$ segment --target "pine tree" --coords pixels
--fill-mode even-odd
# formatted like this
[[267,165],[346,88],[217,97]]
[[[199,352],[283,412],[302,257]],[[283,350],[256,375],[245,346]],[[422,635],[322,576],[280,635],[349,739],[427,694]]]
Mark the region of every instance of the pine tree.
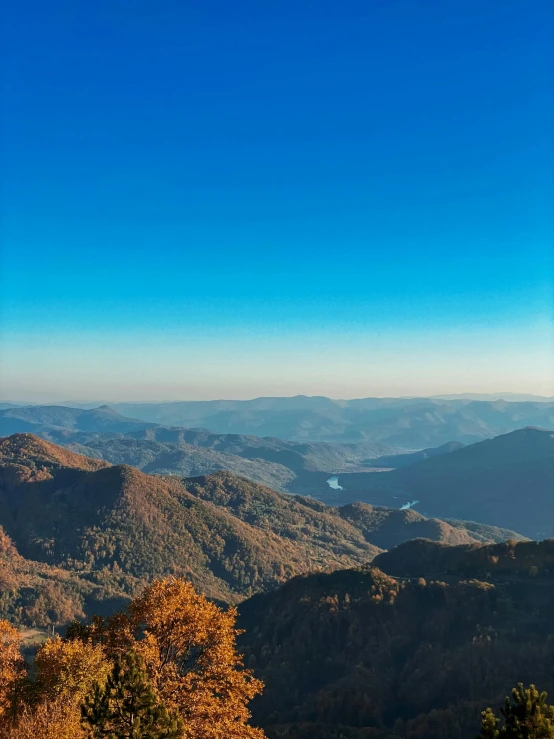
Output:
[[179,739],[182,735],[182,724],[170,716],[166,708],[157,698],[147,677],[142,660],[135,654],[131,652],[117,659],[104,687],[99,682],[95,685],[92,695],[87,698],[82,706],[82,724],[88,729],[90,737],[94,739]]
[[520,683],[517,688],[513,688],[511,697],[506,697],[505,706],[500,710],[505,723],[500,728],[500,719],[496,717],[490,708],[482,713],[481,733],[477,739],[554,739],[554,706],[546,704],[547,692],[540,693],[533,684],[527,689]]

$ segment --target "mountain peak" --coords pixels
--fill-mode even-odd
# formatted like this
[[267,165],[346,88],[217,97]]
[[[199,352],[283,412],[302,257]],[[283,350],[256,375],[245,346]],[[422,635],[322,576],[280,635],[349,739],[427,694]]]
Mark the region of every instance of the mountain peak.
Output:
[[18,465],[36,468],[37,463],[73,468],[91,471],[110,466],[109,463],[82,455],[76,454],[64,448],[46,441],[30,433],[20,433],[0,439],[0,465]]

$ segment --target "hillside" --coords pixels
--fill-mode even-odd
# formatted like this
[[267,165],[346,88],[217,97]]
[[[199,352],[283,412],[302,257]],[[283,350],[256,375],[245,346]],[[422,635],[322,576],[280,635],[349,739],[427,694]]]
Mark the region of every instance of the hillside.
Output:
[[[460,526],[440,520],[427,518],[412,509],[403,510],[381,507],[376,507],[363,503],[355,503],[336,508],[339,515],[361,531],[369,542],[383,549],[389,549],[410,540],[421,538],[448,545],[476,543],[477,538],[464,526],[464,522],[457,522]],[[495,540],[497,535],[493,527],[488,527],[488,541]]]
[[[334,509],[312,499],[285,495],[225,472],[190,479],[150,476],[128,465],[112,465],[75,454],[27,433],[0,440],[0,524],[31,569],[40,563],[69,573],[80,610],[94,611],[94,599],[131,596],[144,580],[168,574],[186,577],[202,592],[221,601],[235,602],[256,591],[269,590],[290,577],[303,572],[368,563],[382,549],[422,535],[451,544],[474,543],[477,539],[459,523],[455,525],[426,519],[416,512],[377,508],[362,503]],[[91,592],[92,584],[103,592]]]
[[[200,590],[215,598],[233,601],[253,591],[269,587],[299,572],[371,559],[378,550],[367,543],[360,533],[339,518],[322,513],[306,535],[306,518],[314,519],[313,509],[299,504],[296,511],[297,535],[294,540],[282,538],[271,529],[254,528],[234,517],[227,510],[192,496],[178,480],[149,476],[130,466],[111,466],[83,458],[30,436],[15,436],[0,442],[1,523],[23,557],[79,571],[102,572],[108,580],[119,580],[123,592],[132,592],[140,580],[163,574],[172,574],[189,577]],[[39,445],[41,452],[41,466],[38,475],[32,452]],[[58,462],[61,453],[67,464],[62,468]],[[323,538],[316,536],[318,526],[324,531]]]
[[104,582],[101,574],[80,572],[35,561],[22,557],[11,540],[0,526],[0,618],[5,618],[16,624],[37,625],[42,627],[51,624],[66,624],[75,619],[79,619],[92,612],[107,616],[128,603],[128,598],[116,582]]
[[299,444],[278,439],[236,435],[219,435],[208,432],[188,429],[159,427],[143,431],[120,434],[77,433],[68,434],[50,430],[48,435],[51,440],[81,453],[85,453],[115,463],[131,464],[149,473],[194,476],[222,470],[227,470],[282,490],[301,491],[305,485],[310,486],[315,478],[319,487],[326,487],[326,480],[330,474],[347,470],[358,470],[366,467],[357,460],[382,453],[386,446],[373,444],[346,445],[338,444]]
[[[429,581],[425,579],[396,580],[375,567],[296,577],[273,593],[257,595],[241,604],[239,624],[245,631],[240,642],[247,662],[266,683],[264,694],[253,703],[254,718],[271,739],[345,739],[446,739],[474,737],[479,729],[479,712],[487,705],[499,705],[512,684],[537,682],[552,694],[554,645],[551,635],[554,606],[552,583],[554,540],[540,545],[523,543],[510,548],[510,555],[521,573],[527,569],[530,548],[534,548],[538,573],[519,575],[516,580],[475,580]],[[390,555],[385,553],[378,559],[384,563]],[[413,545],[404,545],[408,553]]]
[[325,494],[329,475],[344,471],[356,471],[368,468],[369,460],[380,455],[394,453],[396,449],[388,445],[369,442],[353,444],[305,443],[291,442],[276,438],[231,434],[215,434],[205,430],[165,427],[124,417],[107,407],[83,411],[79,409],[56,406],[36,406],[12,409],[4,415],[0,412],[0,426],[10,433],[32,432],[45,439],[64,446],[78,453],[106,460],[113,464],[129,464],[152,474],[169,474],[181,476],[193,476],[226,470],[282,491],[304,494]]
[[[362,503],[354,504],[336,508],[327,506],[315,500],[298,496],[287,496],[250,484],[231,475],[221,474],[184,482],[191,494],[225,508],[244,521],[262,529],[269,526],[282,537],[295,539],[299,536],[297,518],[298,509],[303,509],[303,532],[310,537],[314,536],[313,528],[316,522],[320,533],[326,538],[328,526],[336,527],[338,519],[352,527],[371,545],[385,549],[417,537],[424,537],[447,544],[473,544],[477,540],[462,527],[458,528],[443,521],[428,519],[414,511],[375,507]],[[312,511],[311,517],[305,510]]]
[[463,448],[464,444],[460,442],[449,442],[438,447],[434,447],[420,450],[415,452],[380,456],[374,459],[365,461],[371,467],[398,469],[432,457],[439,456]]
[[529,577],[550,578],[554,575],[554,538],[543,542],[526,541],[518,542],[510,541],[496,544],[449,546],[436,542],[423,540],[412,540],[378,556],[374,561],[375,565],[391,576],[415,578],[423,577],[428,578],[475,578],[491,580],[521,578],[525,580]]
[[447,454],[424,460],[395,471],[373,475],[343,475],[340,479],[343,490],[340,494],[340,500],[366,500],[384,505],[391,505],[397,499],[418,500],[418,509],[431,516],[469,520],[516,530],[529,537],[537,539],[554,536],[553,498],[554,484],[554,433],[543,429],[526,428],[460,449]]
[[204,447],[183,442],[161,442],[149,439],[141,439],[103,434],[97,434],[89,441],[90,435],[80,433],[65,439],[65,445],[76,452],[106,460],[113,464],[126,464],[136,467],[149,474],[175,475],[185,477],[205,475],[219,471],[228,471],[279,490],[286,490],[287,486],[295,477],[295,473],[283,465],[261,459],[250,459]]

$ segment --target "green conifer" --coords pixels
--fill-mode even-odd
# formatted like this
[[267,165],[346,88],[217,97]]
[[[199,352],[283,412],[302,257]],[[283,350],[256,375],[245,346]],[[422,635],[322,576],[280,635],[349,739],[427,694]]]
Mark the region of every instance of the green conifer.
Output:
[[87,698],[82,706],[82,723],[89,731],[90,739],[178,739],[183,735],[181,722],[170,716],[166,708],[159,700],[152,688],[141,659],[131,652],[116,661],[105,685],[96,684],[92,694]]
[[513,688],[511,697],[506,697],[505,706],[500,710],[505,723],[500,727],[501,720],[495,716],[490,707],[482,713],[481,731],[477,739],[554,739],[554,706],[546,704],[547,692],[540,693],[533,684],[527,689],[520,683],[517,688]]

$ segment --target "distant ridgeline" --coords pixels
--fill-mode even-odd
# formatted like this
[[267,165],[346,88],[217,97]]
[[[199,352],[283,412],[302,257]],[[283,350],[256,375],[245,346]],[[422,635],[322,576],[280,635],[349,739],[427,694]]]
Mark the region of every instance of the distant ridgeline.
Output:
[[[364,431],[339,438],[350,443],[330,443],[212,432],[208,430],[161,426],[152,421],[126,418],[107,406],[89,410],[53,406],[10,408],[0,411],[0,433],[30,432],[77,452],[115,464],[131,465],[151,474],[192,477],[225,470],[283,492],[310,496],[333,505],[362,501],[375,505],[397,508],[417,502],[417,509],[427,517],[472,521],[511,530],[536,540],[554,536],[551,495],[554,484],[554,433],[543,428],[516,428],[530,422],[554,429],[554,404],[546,402],[458,401],[380,399],[343,402],[303,398],[295,399],[260,399],[247,405],[253,414],[278,414],[314,412],[338,413],[343,423],[362,424]],[[166,418],[172,412],[208,413],[214,404],[184,404],[136,405],[136,409],[145,416]],[[411,429],[420,451],[404,452],[401,447],[406,443],[393,429]],[[235,401],[217,405],[218,413],[236,413]],[[440,443],[445,434],[451,440],[436,447],[428,447],[430,442]],[[338,481],[331,489],[327,480],[338,475]],[[328,423],[339,423],[332,413]],[[490,440],[481,438],[501,434]],[[314,426],[305,426],[311,434]],[[466,446],[461,442],[476,441]]]
[[554,428],[554,399],[518,401],[424,398],[368,398],[353,400],[335,400],[323,397],[298,396],[290,398],[259,398],[247,401],[207,401],[152,403],[115,403],[112,407],[104,406],[88,409],[53,406],[10,407],[0,410],[0,433],[7,434],[23,431],[37,432],[36,425],[86,431],[102,432],[162,427],[185,427],[191,429],[210,429],[211,433],[267,436],[307,443],[319,441],[348,443],[371,442],[388,446],[391,451],[381,450],[382,456],[391,453],[394,449],[419,450],[455,442],[470,444],[526,426]]

